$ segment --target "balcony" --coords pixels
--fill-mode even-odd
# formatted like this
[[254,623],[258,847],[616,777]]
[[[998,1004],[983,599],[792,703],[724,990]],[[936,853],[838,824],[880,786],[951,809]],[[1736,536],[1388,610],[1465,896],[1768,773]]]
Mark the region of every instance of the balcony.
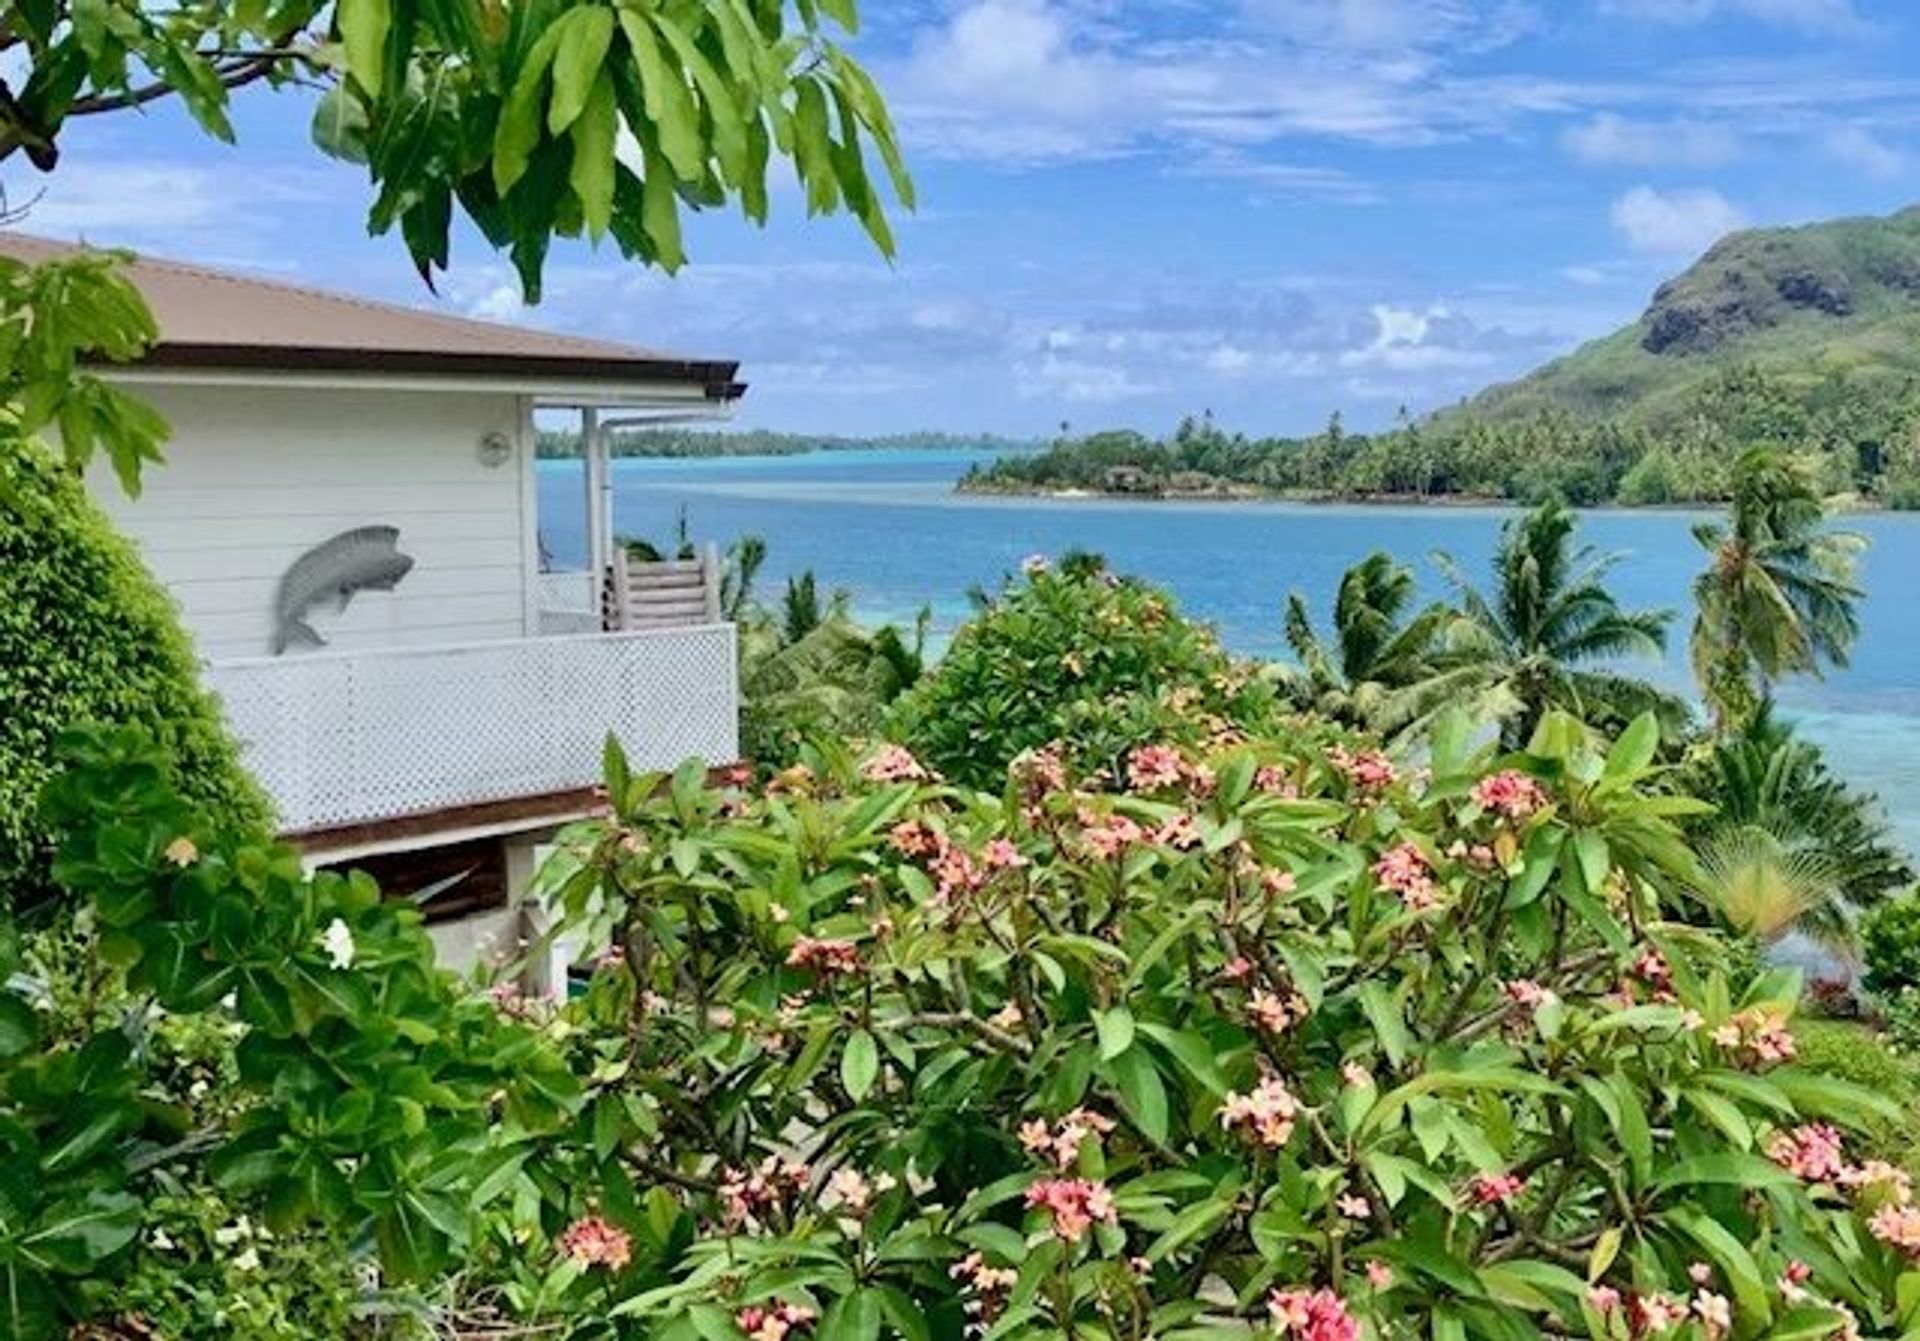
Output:
[[283,832],[298,838],[387,822],[446,816],[495,803],[579,795],[599,780],[604,741],[610,732],[621,740],[636,768],[671,768],[692,756],[720,765],[738,758],[738,696],[734,626],[715,624],[615,633],[559,633],[592,621],[590,593],[582,578],[577,622],[555,592],[542,594],[556,609],[541,625],[559,636],[448,646],[222,661],[208,667],[207,684],[219,695],[248,765],[275,803]]

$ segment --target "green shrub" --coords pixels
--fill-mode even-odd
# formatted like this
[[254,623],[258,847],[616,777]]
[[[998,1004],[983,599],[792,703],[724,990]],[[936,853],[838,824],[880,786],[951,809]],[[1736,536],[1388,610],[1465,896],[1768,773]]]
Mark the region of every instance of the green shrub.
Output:
[[1898,1053],[1871,1027],[1855,1022],[1817,1019],[1803,1016],[1797,1021],[1795,1032],[1799,1062],[1810,1069],[1867,1087],[1888,1097],[1903,1101],[1912,1098],[1916,1082],[1915,1063]]
[[196,684],[196,657],[165,594],[74,478],[39,450],[24,446],[0,459],[0,680],[0,904],[36,903],[50,891],[47,870],[53,839],[38,817],[37,798],[51,771],[55,740],[67,729],[84,722],[143,726],[164,744],[186,797],[227,823],[264,826],[270,814],[264,797],[243,770],[214,700]]
[[1893,997],[1908,988],[1920,987],[1920,889],[1885,901],[1874,908],[1860,921],[1860,932],[1866,967],[1865,985],[1875,993]]
[[1277,712],[1275,691],[1223,652],[1210,630],[1182,618],[1168,595],[1148,585],[1111,576],[1099,559],[1080,555],[1054,568],[1030,559],[1026,579],[1010,586],[959,633],[940,663],[893,709],[889,733],[946,776],[967,785],[996,789],[1004,783],[1007,765],[1023,752],[1068,742],[1080,770],[1117,775],[1129,750],[1147,743],[1200,744],[1272,721]]

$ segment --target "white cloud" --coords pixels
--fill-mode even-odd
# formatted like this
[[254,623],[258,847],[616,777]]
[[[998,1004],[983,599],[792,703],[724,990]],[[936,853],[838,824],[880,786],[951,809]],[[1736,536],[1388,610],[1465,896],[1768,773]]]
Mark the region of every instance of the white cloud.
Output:
[[1482,366],[1491,360],[1487,351],[1472,347],[1471,342],[1478,334],[1470,324],[1458,318],[1446,306],[1437,304],[1421,311],[1376,303],[1369,309],[1376,327],[1373,339],[1363,346],[1342,352],[1339,362],[1346,368],[1377,368],[1406,373]]
[[1533,6],[1520,0],[1505,0],[1491,5],[1470,0],[1247,0],[1248,16],[1273,26],[1298,42],[1373,51],[1397,51],[1455,41],[1480,50],[1506,44],[1538,21]]
[[1743,214],[1719,192],[1707,188],[1679,189],[1665,193],[1645,185],[1633,188],[1613,202],[1610,221],[1635,251],[1661,255],[1698,254],[1724,235],[1745,225]]
[[1823,139],[1822,148],[1829,157],[1869,178],[1887,180],[1900,176],[1907,168],[1906,156],[1856,125],[1833,129]]
[[1808,33],[1856,36],[1871,30],[1869,23],[1858,13],[1853,0],[1601,0],[1601,12],[1676,24],[1691,24],[1722,16],[1742,17]]
[[1576,265],[1563,268],[1560,272],[1563,278],[1569,282],[1582,287],[1596,287],[1605,283],[1608,277],[1603,269],[1593,266]]
[[82,159],[62,163],[58,171],[42,179],[18,175],[5,185],[8,209],[24,213],[20,226],[34,233],[178,253],[191,253],[194,260],[213,262],[245,250],[250,235],[273,230],[280,207],[311,205],[328,200],[333,193],[325,170],[248,170],[246,191],[236,194],[231,174],[212,167],[169,162]]
[[1562,136],[1563,145],[1577,158],[1588,163],[1642,166],[1671,165],[1702,167],[1722,164],[1739,155],[1737,138],[1725,127],[1691,120],[1655,121],[1631,120],[1610,112],[1603,112],[1568,130]]
[[1542,110],[1578,110],[1579,93],[1567,82],[1530,76],[1449,77],[1451,60],[1511,38],[1530,9],[1516,0],[1498,0],[1492,8],[1455,0],[1247,0],[1247,22],[1170,34],[1152,30],[1151,6],[1119,7],[1096,0],[966,0],[942,22],[919,32],[904,58],[879,70],[916,152],[1025,165],[1163,150],[1184,170],[1268,178],[1268,184],[1337,198],[1357,195],[1346,173],[1295,161],[1265,164],[1249,151],[1287,140],[1316,139],[1401,147],[1508,131],[1520,117]]
[[1014,370],[1018,394],[1027,399],[1049,398],[1076,404],[1105,404],[1154,394],[1160,387],[1138,377],[1123,363],[1079,358],[1048,350],[1037,359],[1017,364]]

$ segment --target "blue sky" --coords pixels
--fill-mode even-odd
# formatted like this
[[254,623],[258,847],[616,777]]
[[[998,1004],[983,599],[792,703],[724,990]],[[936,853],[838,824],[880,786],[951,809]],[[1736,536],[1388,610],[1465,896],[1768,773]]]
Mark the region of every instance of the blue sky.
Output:
[[421,289],[397,240],[364,236],[365,183],[309,146],[302,95],[243,94],[232,148],[205,141],[173,106],[81,123],[69,133],[59,173],[41,181],[16,157],[0,173],[12,204],[35,200],[25,228],[272,273],[388,299],[744,361],[747,425],[851,433],[927,428],[1024,434],[1121,425],[1162,432],[1189,411],[1253,432],[1311,430],[1336,408],[1362,427],[1447,403],[1634,318],[1655,286],[1728,228],[1889,211],[1920,199],[1920,6],[1897,0],[868,0],[859,49],[894,104],[920,189],[920,214],[900,221],[900,258],[888,267],[844,218],[807,222],[792,190],[776,191],[776,219],[764,232],[719,215],[692,226],[692,265],[671,280],[578,245],[556,249],[542,307],[521,309],[508,268],[469,233],[456,243],[453,274],[437,298]]

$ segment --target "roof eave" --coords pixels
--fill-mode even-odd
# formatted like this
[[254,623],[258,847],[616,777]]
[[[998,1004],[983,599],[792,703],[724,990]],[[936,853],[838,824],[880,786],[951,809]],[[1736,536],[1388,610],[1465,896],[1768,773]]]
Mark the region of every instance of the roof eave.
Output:
[[463,352],[162,342],[132,366],[157,370],[217,370],[422,376],[439,378],[508,379],[541,382],[623,385],[657,383],[697,387],[706,400],[725,403],[740,399],[747,387],[737,379],[737,361],[579,355],[539,356]]

